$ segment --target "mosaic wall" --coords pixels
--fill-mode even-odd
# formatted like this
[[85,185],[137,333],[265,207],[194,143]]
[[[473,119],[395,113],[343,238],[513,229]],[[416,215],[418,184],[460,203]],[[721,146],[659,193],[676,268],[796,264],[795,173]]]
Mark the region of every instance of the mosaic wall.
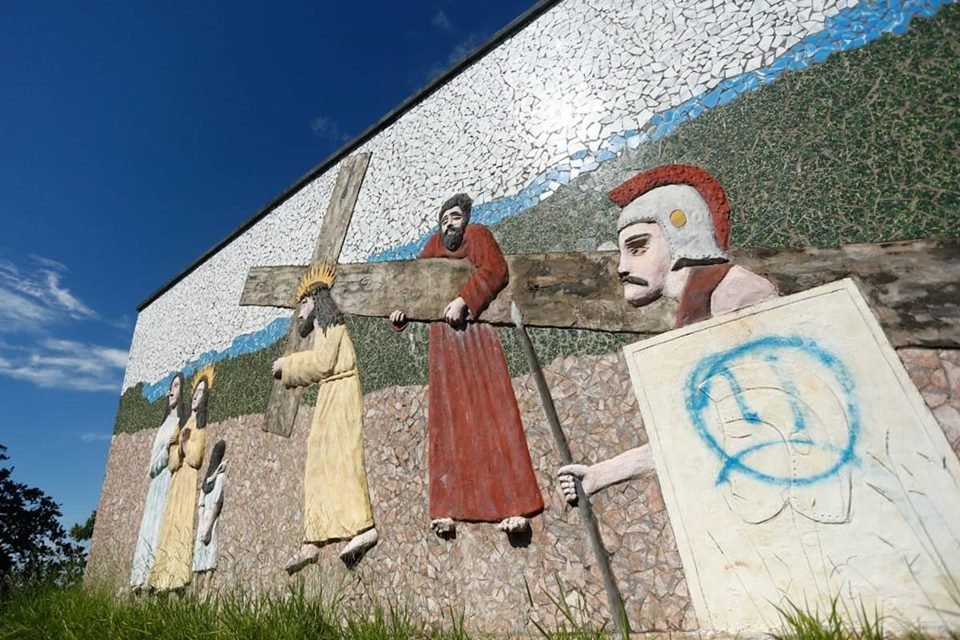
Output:
[[[670,162],[696,163],[720,178],[731,199],[733,245],[766,247],[958,236],[960,148],[960,6],[935,0],[888,2],[831,1],[666,3],[565,0],[541,16],[358,149],[373,153],[340,262],[406,259],[418,255],[444,197],[465,190],[475,197],[473,220],[490,225],[504,253],[592,250],[615,239],[617,208],[606,199],[608,190],[641,170]],[[205,363],[217,362],[217,386],[209,397],[207,441],[227,440],[230,463],[214,587],[275,588],[302,581],[308,588],[337,587],[351,596],[396,601],[401,591],[427,620],[440,623],[461,610],[470,628],[533,633],[529,620],[557,623],[551,596],[575,600],[593,621],[604,619],[603,590],[577,517],[556,492],[554,476],[559,463],[521,347],[512,331],[499,328],[545,506],[527,546],[513,547],[489,525],[463,525],[453,542],[434,537],[428,529],[426,435],[427,330],[420,324],[395,334],[382,318],[348,317],[364,393],[366,466],[380,542],[357,567],[347,570],[332,547],[296,578],[287,577],[282,565],[300,541],[305,439],[311,412],[302,410],[289,441],[261,431],[271,387],[269,373],[289,326],[290,310],[237,306],[247,273],[252,266],[307,263],[339,168],[332,166],[139,313],[120,403],[90,560],[91,576],[126,584],[143,503],[148,448],[163,417],[163,397],[176,368],[189,375]],[[638,335],[530,328],[531,338],[544,367],[576,460],[605,458],[647,441],[619,349]],[[656,478],[617,485],[593,498],[596,511],[634,630],[690,630],[697,627],[672,531]],[[955,351],[901,350],[903,361],[956,451],[960,444],[960,361]],[[314,404],[316,386],[303,399]]]
[[[854,69],[874,56],[835,64],[831,75],[818,64],[849,53],[887,34],[904,34],[911,18],[935,14],[943,2],[817,2],[774,3],[692,2],[664,6],[564,1],[475,64],[361,148],[374,154],[340,261],[348,262],[414,256],[434,221],[438,202],[449,193],[465,189],[476,198],[475,219],[489,224],[514,216],[536,215],[536,204],[556,199],[564,186],[593,191],[576,178],[612,164],[631,166],[638,154],[657,164],[673,142],[674,157],[701,154],[700,163],[729,185],[736,216],[750,216],[733,239],[758,244],[832,240],[819,224],[805,224],[833,194],[817,198],[806,193],[807,185],[832,186],[844,204],[837,213],[850,213],[867,187],[882,197],[836,225],[850,237],[861,219],[881,205],[903,206],[914,229],[956,234],[941,213],[957,201],[956,188],[943,177],[957,174],[953,166],[929,167],[930,158],[950,158],[933,151],[955,147],[957,125],[947,102],[919,98],[931,89],[948,101],[957,63],[949,48],[955,33],[953,12],[930,38],[918,33],[905,58],[889,57],[881,72],[908,85],[896,86]],[[287,311],[236,306],[249,266],[307,262],[338,167],[333,166],[146,308],[138,319],[123,389],[144,381],[147,399],[160,397],[171,371],[262,348],[285,334]],[[549,236],[606,241],[606,234],[570,236],[576,225],[564,224]],[[903,181],[916,186],[924,200],[893,194]],[[868,101],[851,116],[842,107],[863,105],[848,85],[854,79]],[[731,145],[742,150],[734,170],[724,172]],[[590,193],[575,209],[577,213],[603,200]],[[926,126],[925,115],[950,121],[947,128]],[[787,228],[771,222],[785,215],[799,221]],[[892,228],[870,219],[867,234]],[[926,134],[913,139],[894,120]],[[205,309],[224,309],[222,317],[212,322]],[[741,188],[729,174],[752,177]],[[519,248],[502,232],[505,251]],[[889,143],[907,147],[894,159]],[[864,141],[875,153],[861,158]],[[708,131],[725,133],[719,145]],[[753,212],[744,196],[755,195]],[[864,123],[873,137],[861,138]],[[814,79],[800,81],[806,68]],[[914,180],[919,159],[922,180]],[[909,102],[923,102],[918,113]],[[758,168],[763,181],[751,180]]]
[[[550,197],[491,226],[502,248],[509,253],[594,249],[615,237],[616,207],[606,198],[608,190],[636,172],[665,162],[685,162],[705,167],[722,181],[733,204],[733,243],[737,246],[823,245],[933,237],[957,237],[956,211],[960,209],[960,192],[953,177],[960,173],[960,157],[949,151],[960,146],[960,119],[950,97],[960,95],[960,59],[955,54],[960,26],[960,6],[946,6],[933,19],[916,19],[905,36],[886,35],[867,47],[837,53],[822,63],[786,76],[679,126],[659,142],[621,150],[619,155],[557,187]],[[350,318],[352,336],[365,347],[357,352],[366,392],[399,384],[424,384],[426,379],[426,333],[413,328],[401,337],[388,329],[383,319]],[[546,361],[562,355],[608,353],[633,340],[633,335],[531,329],[538,352]],[[265,407],[269,390],[259,375],[274,357],[246,355],[225,359],[236,376],[238,392],[222,401],[218,419],[246,414],[250,408]],[[128,387],[118,415],[117,432],[146,427],[155,423],[144,411],[146,401],[135,396],[159,397],[166,380],[146,390]],[[234,340],[230,353],[254,352],[285,334],[288,322],[285,316],[259,332]],[[507,330],[500,333],[514,376],[526,372],[526,362]]]

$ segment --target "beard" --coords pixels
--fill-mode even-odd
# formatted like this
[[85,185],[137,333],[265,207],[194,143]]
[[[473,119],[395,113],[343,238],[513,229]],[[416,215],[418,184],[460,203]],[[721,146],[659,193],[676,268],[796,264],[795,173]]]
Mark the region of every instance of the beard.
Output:
[[463,241],[465,226],[463,227],[449,227],[441,233],[441,242],[448,251],[455,251],[460,248]]
[[314,329],[316,314],[316,308],[310,312],[306,318],[300,320],[299,332],[300,338],[307,338]]

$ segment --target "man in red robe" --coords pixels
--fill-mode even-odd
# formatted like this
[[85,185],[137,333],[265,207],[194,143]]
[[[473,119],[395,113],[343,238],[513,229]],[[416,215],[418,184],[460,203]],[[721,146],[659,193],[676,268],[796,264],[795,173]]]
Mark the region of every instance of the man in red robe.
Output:
[[[429,444],[429,482],[431,526],[438,535],[452,535],[456,521],[498,522],[501,530],[515,534],[529,529],[529,517],[543,510],[543,501],[535,476],[503,349],[493,327],[477,320],[509,280],[507,264],[494,237],[486,227],[468,222],[473,201],[465,194],[457,194],[445,202],[440,211],[440,230],[429,239],[420,257],[467,260],[477,269],[455,299],[449,303],[437,322],[430,323],[428,440]],[[390,315],[393,329],[402,330],[406,323],[405,314],[399,310]]]

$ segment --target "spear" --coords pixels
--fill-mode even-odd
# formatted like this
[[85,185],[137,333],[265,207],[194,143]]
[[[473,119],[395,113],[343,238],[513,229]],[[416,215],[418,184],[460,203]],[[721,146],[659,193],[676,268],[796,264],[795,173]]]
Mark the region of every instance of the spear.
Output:
[[[579,480],[575,478],[577,503],[581,518],[587,530],[587,535],[601,575],[614,628],[617,634],[623,638],[628,638],[630,630],[622,598],[609,563],[609,557],[603,543],[600,531],[587,496]],[[515,326],[516,333],[523,347],[543,405],[553,438],[563,464],[568,465],[573,463],[572,456],[556,410],[554,402],[532,343],[523,323],[523,317],[516,303],[511,300],[511,318]]]

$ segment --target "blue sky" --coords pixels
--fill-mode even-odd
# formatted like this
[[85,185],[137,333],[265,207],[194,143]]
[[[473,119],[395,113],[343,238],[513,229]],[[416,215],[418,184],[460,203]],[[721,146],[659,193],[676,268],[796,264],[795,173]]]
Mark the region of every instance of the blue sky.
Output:
[[16,479],[42,488],[62,505],[65,525],[84,520],[98,501],[137,304],[321,160],[534,4],[534,0],[391,2],[179,2],[5,3],[0,10],[0,241],[0,399],[7,408],[0,422],[0,443],[7,446]]

